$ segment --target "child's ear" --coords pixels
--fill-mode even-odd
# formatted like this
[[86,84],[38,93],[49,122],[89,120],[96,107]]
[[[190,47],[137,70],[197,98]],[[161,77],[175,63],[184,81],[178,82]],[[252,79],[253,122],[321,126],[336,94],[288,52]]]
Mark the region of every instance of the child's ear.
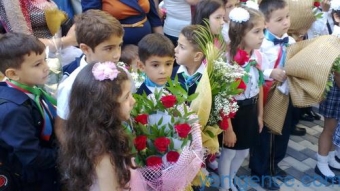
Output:
[[194,61],[197,62],[201,62],[203,60],[204,56],[205,55],[201,52],[196,52],[194,55]]
[[86,56],[89,52],[90,54],[90,52],[92,49],[87,45],[83,43],[81,43],[80,42],[79,47]]
[[19,77],[17,69],[12,68],[8,68],[5,72],[5,76],[10,79],[15,81],[19,81],[20,79],[20,77]]
[[145,65],[142,61],[138,60],[137,63],[137,68],[143,72],[145,71]]

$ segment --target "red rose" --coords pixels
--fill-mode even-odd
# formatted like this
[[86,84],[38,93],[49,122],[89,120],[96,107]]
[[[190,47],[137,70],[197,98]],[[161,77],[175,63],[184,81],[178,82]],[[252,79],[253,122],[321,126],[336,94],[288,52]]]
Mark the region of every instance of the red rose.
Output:
[[227,130],[229,126],[228,119],[230,118],[226,117],[223,117],[221,121],[219,121],[219,125],[220,129],[225,130]]
[[191,129],[191,127],[186,123],[182,124],[179,124],[175,125],[175,128],[179,136],[179,137],[184,138],[186,138],[188,135]]
[[154,142],[154,144],[156,148],[159,152],[163,152],[167,151],[168,147],[170,143],[170,139],[169,139],[165,137],[158,137],[160,138],[156,138]]
[[177,101],[176,96],[172,95],[165,95],[167,96],[163,96],[160,100],[164,106],[166,108],[170,108],[174,106]]
[[151,167],[152,166],[158,166],[162,164],[162,158],[158,156],[151,156],[147,158],[146,161],[146,165]]
[[316,7],[320,7],[321,3],[320,5],[320,2],[316,1],[315,3],[314,1],[314,6]]
[[178,159],[180,155],[178,152],[174,151],[169,151],[166,156],[167,161],[169,162],[173,162],[173,163],[177,162]]
[[246,3],[248,1],[246,0],[240,0],[240,2]]
[[236,54],[233,59],[235,62],[241,66],[243,66],[245,63],[249,61],[249,56],[247,52],[243,50],[239,49],[238,50]]
[[229,118],[234,118],[236,114],[236,112],[230,112],[228,115]]
[[144,150],[146,147],[147,140],[147,136],[143,135],[139,135],[141,136],[137,136],[134,140],[134,145],[137,150],[140,151]]
[[140,123],[144,125],[146,125],[148,122],[148,115],[146,114],[141,114],[135,117],[135,121],[138,123]]
[[246,89],[246,85],[242,79],[238,79],[236,80],[237,82],[240,81],[239,85],[238,85],[237,89],[240,89],[245,90]]

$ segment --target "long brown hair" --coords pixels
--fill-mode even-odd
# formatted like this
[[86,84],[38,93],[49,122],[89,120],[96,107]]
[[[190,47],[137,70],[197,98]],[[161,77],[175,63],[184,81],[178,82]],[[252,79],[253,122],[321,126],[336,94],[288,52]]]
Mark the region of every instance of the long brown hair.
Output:
[[230,48],[230,59],[232,60],[236,53],[238,48],[243,42],[243,38],[246,34],[246,33],[250,31],[260,19],[264,19],[264,17],[262,13],[261,12],[251,8],[241,7],[248,11],[250,15],[250,17],[248,21],[240,23],[230,20],[229,28]]
[[90,186],[94,183],[95,175],[95,168],[101,157],[107,154],[111,157],[111,161],[117,174],[119,186],[124,188],[130,179],[130,173],[129,168],[133,168],[131,161],[131,150],[128,137],[121,124],[122,122],[120,114],[120,103],[116,101],[122,93],[122,83],[129,80],[126,72],[119,68],[120,72],[117,78],[112,81],[108,80],[99,81],[95,79],[92,73],[93,64],[89,64],[82,69],[75,79],[70,96],[69,106],[70,110],[69,117],[67,121],[64,133],[66,143],[61,145],[60,154],[60,161],[61,169],[64,174],[64,179],[67,190],[73,191],[78,190],[89,190]]

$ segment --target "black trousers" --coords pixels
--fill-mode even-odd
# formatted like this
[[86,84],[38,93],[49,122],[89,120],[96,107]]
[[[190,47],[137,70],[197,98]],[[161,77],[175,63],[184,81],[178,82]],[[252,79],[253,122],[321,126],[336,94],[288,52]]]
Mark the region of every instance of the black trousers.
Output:
[[293,107],[290,100],[289,104],[285,119],[284,124],[282,131],[282,135],[274,135],[270,133],[267,127],[264,127],[255,145],[250,150],[250,156],[249,167],[252,171],[253,174],[260,176],[269,176],[274,175],[275,170],[278,166],[278,163],[285,157],[288,145],[292,124],[293,111]]

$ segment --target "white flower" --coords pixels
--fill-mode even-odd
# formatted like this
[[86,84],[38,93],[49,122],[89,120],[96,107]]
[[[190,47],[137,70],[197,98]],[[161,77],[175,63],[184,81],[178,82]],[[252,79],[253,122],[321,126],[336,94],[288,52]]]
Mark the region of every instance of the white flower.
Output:
[[331,10],[337,11],[340,10],[340,0],[332,0],[331,3],[331,7],[330,5]]
[[251,8],[257,10],[259,10],[259,6],[256,2],[252,1],[250,1],[248,0],[245,5],[246,7]]
[[250,16],[249,12],[243,8],[239,7],[236,7],[238,8],[234,8],[230,13],[229,16],[230,20],[236,22],[240,23],[245,22],[249,20]]

